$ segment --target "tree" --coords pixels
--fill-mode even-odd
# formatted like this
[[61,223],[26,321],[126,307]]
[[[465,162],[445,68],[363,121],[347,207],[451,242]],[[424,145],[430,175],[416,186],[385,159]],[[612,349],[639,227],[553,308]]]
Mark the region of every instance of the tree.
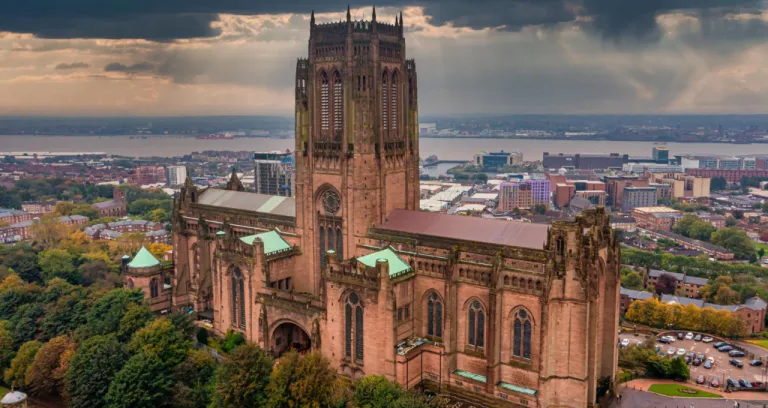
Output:
[[97,285],[98,286],[106,286],[110,289],[115,288],[114,283],[110,282],[108,278],[110,274],[108,265],[102,260],[95,260],[82,264],[79,269],[82,284],[85,286]]
[[388,408],[396,401],[401,398],[404,393],[403,389],[399,384],[391,382],[382,376],[369,376],[361,379],[356,384],[353,396],[353,400],[356,407],[365,408]]
[[669,375],[670,373],[670,377],[678,379],[689,379],[690,375],[689,367],[682,358],[678,357],[671,361]]
[[700,220],[700,221],[695,222],[689,231],[689,237],[695,239],[705,241],[710,241],[712,233],[716,232],[716,228],[708,222]]
[[35,358],[35,356],[41,347],[41,343],[36,341],[28,341],[20,347],[16,355],[11,361],[10,366],[4,373],[4,382],[15,388],[24,387],[26,384],[26,374],[28,369],[32,364]]
[[762,259],[765,255],[765,249],[762,247],[760,247],[757,252],[759,257],[760,258]]
[[280,408],[285,407],[333,407],[339,399],[337,392],[344,389],[336,386],[338,380],[336,371],[330,367],[330,362],[318,352],[314,352],[301,357],[296,351],[290,351],[282,356],[271,376],[267,389],[270,407]]
[[102,335],[119,332],[120,323],[130,304],[140,305],[143,301],[143,294],[138,290],[114,289],[99,299],[91,308],[88,312],[87,317],[88,327],[90,335]]
[[[63,394],[64,388],[64,375],[67,369],[62,369],[62,358],[66,358],[74,353],[76,344],[71,339],[66,336],[60,336],[52,339],[43,345],[36,354],[33,362],[26,372],[26,384],[29,388],[30,393],[40,395],[51,395],[55,393]],[[65,360],[63,364],[68,364]]]
[[736,219],[732,217],[726,217],[726,227],[735,227],[738,223]]
[[737,304],[741,299],[741,297],[738,292],[735,291],[729,287],[723,285],[718,288],[717,292],[714,297],[715,303],[723,305]]
[[212,395],[212,380],[215,374],[216,364],[212,357],[206,351],[190,349],[186,358],[176,369],[174,373],[174,385],[171,405],[175,408],[205,408],[209,406]]
[[546,205],[542,204],[536,204],[534,208],[534,212],[542,215],[546,213]]
[[16,245],[20,248],[15,250],[6,255],[3,263],[14,271],[22,279],[27,282],[41,282],[42,280],[40,270],[37,264],[37,257],[34,251],[31,247]]
[[91,407],[98,408],[106,406],[104,398],[107,394],[112,380],[128,359],[128,354],[114,335],[93,336],[82,343],[73,357],[65,377],[70,406],[79,407]]
[[8,367],[10,363],[14,356],[13,342],[13,338],[7,327],[9,322],[0,319],[0,372],[4,372]]
[[637,271],[632,271],[625,275],[621,277],[621,286],[627,289],[639,290],[643,289],[643,281],[641,276]]
[[169,216],[167,212],[162,208],[158,208],[153,210],[149,213],[149,217],[152,221],[164,223],[169,221]]
[[39,326],[42,332],[43,338],[48,339],[72,332],[82,325],[86,323],[89,304],[88,295],[87,291],[78,288],[66,294],[61,294],[58,299],[50,301],[41,320],[39,322]]
[[662,293],[667,294],[674,294],[676,290],[677,283],[677,279],[672,274],[662,273],[658,278],[655,287],[656,292],[660,294]]
[[744,218],[744,212],[741,210],[733,210],[732,209],[731,214],[735,219],[740,220]]
[[170,250],[172,250],[172,246],[166,244],[160,243],[151,243],[148,248],[149,252],[158,259],[165,259],[166,253]]
[[253,345],[245,344],[235,348],[224,363],[220,365],[216,372],[214,390],[214,406],[222,408],[257,407],[264,407],[267,402],[266,390],[272,368],[272,359],[260,348]]
[[184,359],[191,344],[187,337],[179,331],[175,327],[168,318],[161,318],[149,322],[146,326],[135,333],[132,338],[129,344],[129,350],[135,353],[143,352],[150,356],[157,356],[161,362],[172,368],[179,364]]
[[81,280],[74,265],[74,259],[68,252],[60,249],[50,248],[43,251],[38,254],[38,263],[42,271],[44,279],[47,280],[57,277],[64,279],[71,283],[77,284]]
[[118,339],[124,342],[128,341],[137,332],[146,326],[148,322],[152,320],[153,315],[147,305],[130,303],[127,307],[127,309],[120,321],[117,335]]
[[747,236],[745,231],[737,228],[722,228],[712,234],[712,242],[717,245],[719,245],[733,252],[735,257],[741,259],[754,259],[756,256],[754,242]]
[[110,408],[151,408],[164,406],[169,397],[172,386],[172,377],[169,373],[164,363],[158,354],[149,354],[142,351],[130,358],[125,365],[116,375],[109,387],[105,400]]
[[50,214],[42,217],[30,227],[31,234],[35,241],[39,243],[45,248],[55,247],[60,242],[65,239],[72,229],[71,227],[60,222],[54,215]]
[[691,228],[699,219],[698,217],[692,214],[686,214],[672,227],[673,231],[679,234],[687,237]]
[[727,187],[727,182],[724,177],[713,177],[710,183],[710,187],[712,191],[721,191],[726,189]]

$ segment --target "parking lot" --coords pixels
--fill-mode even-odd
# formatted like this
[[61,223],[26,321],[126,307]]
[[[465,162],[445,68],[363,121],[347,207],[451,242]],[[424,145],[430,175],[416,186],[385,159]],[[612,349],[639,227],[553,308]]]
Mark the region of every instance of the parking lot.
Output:
[[[721,390],[727,378],[732,378],[737,381],[742,378],[751,382],[758,381],[764,383],[768,380],[763,367],[754,367],[749,365],[750,361],[747,357],[737,357],[743,364],[743,368],[739,368],[729,363],[730,357],[727,352],[720,352],[713,346],[718,340],[709,343],[699,342],[693,340],[677,339],[676,332],[671,334],[675,336],[675,342],[668,344],[656,343],[661,349],[659,353],[672,358],[668,353],[669,348],[681,349],[685,349],[685,354],[692,352],[705,355],[705,360],[712,356],[714,361],[712,368],[709,369],[705,368],[703,363],[697,366],[693,364],[689,364],[690,371],[692,380],[696,380],[699,375],[703,375],[708,387],[714,377],[718,377]],[[621,334],[620,339],[629,339],[631,345],[644,342],[647,337],[643,336],[635,336],[631,334]],[[684,355],[675,354],[674,357],[684,357]]]

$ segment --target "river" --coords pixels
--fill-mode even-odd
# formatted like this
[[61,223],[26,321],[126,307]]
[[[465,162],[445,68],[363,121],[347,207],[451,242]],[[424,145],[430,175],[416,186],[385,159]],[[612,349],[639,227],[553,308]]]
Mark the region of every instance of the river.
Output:
[[[229,140],[200,140],[189,137],[174,136],[152,137],[145,139],[132,138],[128,136],[0,136],[0,152],[101,152],[132,157],[163,156],[175,156],[207,150],[250,151],[294,150],[294,141],[290,139],[244,138]],[[560,140],[492,139],[454,139],[422,138],[420,142],[420,152],[422,159],[434,154],[443,160],[472,160],[474,154],[483,151],[521,151],[525,160],[542,160],[542,152],[561,153],[619,153],[634,156],[650,156],[654,144],[650,142],[590,141]],[[768,154],[768,144],[673,143],[667,143],[666,147],[670,150],[670,155],[685,153],[738,155],[757,154]]]

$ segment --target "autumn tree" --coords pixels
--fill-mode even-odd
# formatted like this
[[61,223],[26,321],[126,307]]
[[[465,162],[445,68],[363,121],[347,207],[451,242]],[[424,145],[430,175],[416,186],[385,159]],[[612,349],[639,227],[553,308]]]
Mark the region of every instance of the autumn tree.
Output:
[[26,377],[25,381],[30,393],[38,395],[51,395],[56,393],[62,394],[64,390],[64,376],[68,362],[66,359],[71,357],[74,353],[75,349],[75,342],[66,336],[60,336],[52,339],[43,345],[36,354],[33,362],[26,372]]
[[627,289],[639,290],[643,290],[643,281],[642,277],[637,271],[631,271],[625,275],[621,277],[621,286]]
[[31,234],[34,240],[46,248],[52,248],[67,237],[72,230],[72,227],[62,223],[53,215],[49,214],[42,217],[30,227]]
[[714,301],[718,304],[725,305],[736,304],[740,302],[740,297],[739,293],[727,286],[723,285],[718,288],[717,292],[714,297]]
[[129,344],[129,350],[135,353],[142,352],[150,356],[157,356],[168,368],[173,368],[177,365],[185,358],[187,351],[191,346],[191,342],[182,332],[178,331],[168,318],[162,318],[148,322],[146,326],[135,333],[132,338]]
[[338,378],[337,373],[330,365],[329,361],[318,352],[315,352],[301,356],[295,351],[291,351],[283,355],[272,373],[267,389],[270,407],[279,408],[286,407],[304,407],[309,406],[321,408],[335,406],[340,398],[339,392],[343,391],[344,387],[337,387]]
[[674,294],[676,290],[677,285],[677,281],[676,277],[670,274],[666,273],[661,273],[656,282],[655,287],[656,293],[661,294]]
[[26,379],[26,375],[27,371],[34,361],[36,355],[41,347],[41,343],[36,341],[28,341],[20,347],[16,355],[11,361],[10,366],[4,373],[4,382],[16,388],[25,386],[27,382]]
[[224,363],[220,365],[216,373],[214,385],[214,406],[222,408],[257,407],[267,406],[267,386],[270,380],[270,373],[272,369],[272,358],[260,348],[253,345],[245,344],[235,348]]
[[148,248],[149,252],[156,258],[159,260],[165,259],[166,255],[168,251],[172,250],[172,246],[166,244],[160,243],[151,243]]

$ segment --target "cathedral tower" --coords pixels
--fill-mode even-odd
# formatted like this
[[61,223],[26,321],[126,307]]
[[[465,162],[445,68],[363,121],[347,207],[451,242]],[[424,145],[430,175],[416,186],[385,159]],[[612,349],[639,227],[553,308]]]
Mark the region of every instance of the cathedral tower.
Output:
[[296,223],[303,231],[303,246],[310,261],[312,288],[319,291],[319,273],[325,262],[324,253],[332,248],[340,260],[356,256],[356,245],[363,243],[369,227],[381,224],[389,212],[395,209],[417,209],[419,200],[417,86],[417,79],[414,60],[406,60],[402,15],[392,24],[378,22],[374,8],[371,21],[353,21],[348,8],[346,21],[321,24],[315,22],[314,11],[311,18],[308,59],[298,59],[296,71]]

